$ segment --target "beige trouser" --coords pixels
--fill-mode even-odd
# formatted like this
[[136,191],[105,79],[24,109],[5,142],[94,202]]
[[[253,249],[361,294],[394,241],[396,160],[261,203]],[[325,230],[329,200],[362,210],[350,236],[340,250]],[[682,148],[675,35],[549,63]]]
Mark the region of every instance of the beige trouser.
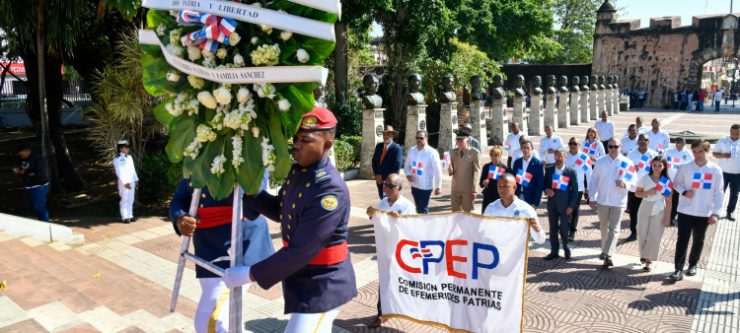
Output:
[[452,212],[461,211],[470,212],[473,208],[473,199],[470,192],[451,192],[451,208]]
[[621,218],[625,208],[616,207],[612,206],[598,205],[597,212],[600,223],[602,253],[611,256],[617,244],[618,236],[620,230]]
[[653,206],[657,202],[643,200],[638,211],[637,220],[637,238],[640,255],[641,258],[645,258],[651,261],[656,261],[658,258],[660,249],[660,245],[664,229],[663,221],[665,216],[665,209],[656,215],[650,216]]

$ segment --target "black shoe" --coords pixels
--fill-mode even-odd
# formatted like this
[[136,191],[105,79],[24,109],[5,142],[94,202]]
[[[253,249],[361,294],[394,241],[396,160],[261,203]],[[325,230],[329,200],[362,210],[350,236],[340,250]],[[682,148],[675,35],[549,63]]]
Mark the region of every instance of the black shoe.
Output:
[[676,219],[672,219],[670,223],[671,226],[675,226],[677,225],[677,221]]
[[685,274],[687,276],[695,276],[697,274],[697,270],[695,265],[690,265],[688,269]]
[[683,279],[683,272],[680,270],[676,270],[674,273],[669,276],[669,279],[676,281],[679,281]]
[[637,237],[635,234],[631,234],[628,238],[625,239],[625,243],[626,242],[636,241]]
[[565,248],[564,251],[564,256],[566,260],[572,259],[571,258],[571,252],[569,248]]
[[604,268],[608,268],[614,266],[613,261],[612,263],[611,257],[607,256],[606,256],[603,264]]
[[605,260],[606,258],[606,254],[602,253],[601,253],[599,257],[599,260]]
[[136,217],[132,217],[128,220],[131,222],[136,222],[137,220],[137,218]]
[[646,262],[646,259],[644,258],[640,258],[640,262],[643,264],[647,263]]
[[727,212],[726,218],[727,220],[735,222],[734,221],[736,220],[731,212],[729,212],[728,214]]
[[575,239],[575,231],[570,231],[568,236],[568,240],[569,242],[573,242]]
[[132,221],[129,219],[123,219],[122,222],[126,224],[128,224]]
[[549,254],[543,258],[544,260],[549,261],[559,257],[560,256],[556,253],[551,253]]
[[387,321],[387,318],[382,318],[379,316],[377,316],[373,322],[367,325],[368,328],[373,328],[371,329],[378,328],[384,323]]

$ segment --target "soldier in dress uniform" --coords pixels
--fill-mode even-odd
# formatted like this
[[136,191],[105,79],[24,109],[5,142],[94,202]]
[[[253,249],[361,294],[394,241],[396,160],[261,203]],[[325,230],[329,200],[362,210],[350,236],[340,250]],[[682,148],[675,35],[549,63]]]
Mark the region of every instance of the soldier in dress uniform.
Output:
[[333,144],[337,120],[329,110],[317,107],[302,117],[299,130],[294,139],[294,157],[295,161],[284,184],[276,196],[263,192],[254,196],[247,196],[245,203],[246,210],[264,214],[268,218],[281,223],[281,234],[284,246],[270,257],[249,267],[239,267],[227,269],[224,279],[227,286],[236,286],[254,281],[262,288],[267,289],[278,283],[282,282],[285,313],[291,313],[291,318],[284,332],[291,333],[318,332],[329,333],[341,306],[357,295],[355,277],[347,247],[348,225],[351,204],[347,186],[334,166],[330,164],[327,154]]
[[[194,190],[189,179],[184,179],[179,182],[170,206],[170,217],[177,235],[192,237],[195,255],[224,269],[228,268],[230,264],[228,251],[231,246],[231,233],[233,194],[222,200],[216,200],[211,197],[207,188],[202,189],[196,217],[189,216],[188,212]],[[200,266],[196,266],[196,276],[201,286],[202,292],[195,315],[195,329],[196,333],[228,332],[229,322],[229,291],[221,278]],[[251,265],[271,255],[274,251],[269,232],[267,223],[264,217],[258,216],[253,219],[245,222],[243,228],[243,248],[245,252],[242,265]],[[268,176],[266,171],[262,186],[263,190],[267,185]]]
[[113,164],[117,178],[118,188],[120,198],[119,206],[122,222],[127,223],[136,221],[133,215],[133,207],[135,196],[135,189],[138,178],[133,159],[129,153],[129,144],[127,140],[119,140],[117,143],[117,149],[118,155],[113,159]]

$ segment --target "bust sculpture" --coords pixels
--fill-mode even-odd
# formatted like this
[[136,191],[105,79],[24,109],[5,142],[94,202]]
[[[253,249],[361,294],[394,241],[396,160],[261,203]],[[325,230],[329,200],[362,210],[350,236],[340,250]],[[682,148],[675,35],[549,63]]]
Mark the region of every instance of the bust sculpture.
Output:
[[597,90],[599,89],[598,82],[598,76],[596,75],[591,75],[590,82],[591,80],[591,90]]
[[613,87],[613,76],[609,75],[606,79],[606,88],[608,89],[612,89]]
[[469,82],[471,86],[470,97],[472,102],[473,101],[477,101],[484,100],[485,96],[481,89],[481,77],[477,75],[475,75],[470,78]]
[[524,76],[520,74],[516,76],[515,81],[515,86],[514,95],[518,97],[522,97],[525,96],[524,85],[525,85],[525,81]]
[[556,82],[556,77],[553,75],[548,75],[546,78],[546,94],[555,94],[557,91],[555,87]]
[[382,99],[377,93],[379,85],[379,81],[377,77],[373,74],[368,74],[363,77],[363,81],[364,93],[362,97],[362,104],[365,109],[373,109],[382,107]]
[[599,75],[598,78],[598,88],[599,90],[603,90],[606,89],[605,84],[605,77],[603,75]]
[[567,76],[563,75],[561,76],[560,77],[558,82],[559,88],[559,92],[562,93],[566,93],[569,91],[568,86],[568,80]]
[[619,88],[619,83],[618,85],[619,80],[619,76],[618,75],[614,75],[613,78],[613,88],[618,90]]
[[440,101],[443,103],[450,103],[455,102],[457,98],[454,87],[454,77],[450,76],[443,77],[441,82],[442,90],[440,94]]
[[424,94],[420,92],[421,80],[421,76],[418,74],[411,74],[408,78],[408,85],[409,93],[407,96],[407,105],[421,105],[425,104]]
[[505,98],[505,91],[503,88],[503,82],[504,84],[503,76],[500,74],[496,74],[493,78],[493,85],[494,89],[492,91],[492,95],[494,100],[499,100]]
[[571,91],[575,92],[579,92],[580,90],[579,86],[580,80],[578,76],[576,75],[571,78],[571,85],[572,83]]
[[543,91],[541,87],[542,85],[542,80],[541,76],[537,75],[532,78],[532,95],[537,96],[538,96],[542,95]]
[[589,85],[589,76],[585,75],[581,77],[581,81],[582,87],[581,85],[581,90],[585,91],[589,91],[590,90]]

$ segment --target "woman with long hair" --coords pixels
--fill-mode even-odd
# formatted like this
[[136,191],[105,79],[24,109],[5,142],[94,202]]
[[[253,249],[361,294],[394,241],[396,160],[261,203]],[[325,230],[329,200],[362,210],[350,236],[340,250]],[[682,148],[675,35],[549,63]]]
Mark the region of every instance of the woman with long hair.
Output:
[[489,151],[491,162],[484,165],[481,170],[481,174],[479,182],[479,186],[483,189],[483,201],[481,209],[483,213],[488,205],[500,198],[497,188],[497,181],[500,175],[504,173],[511,173],[511,171],[505,164],[501,163],[501,159],[503,152],[503,148],[500,146],[494,146]]
[[640,260],[644,265],[643,270],[649,273],[653,261],[657,260],[659,255],[661,239],[664,231],[664,228],[670,226],[670,214],[672,203],[672,192],[667,172],[668,168],[666,159],[662,156],[656,156],[650,163],[650,172],[639,179],[635,193],[637,197],[642,198],[642,202],[638,210],[637,221],[637,239],[640,256]]
[[594,162],[606,154],[604,146],[600,139],[598,132],[595,127],[590,127],[587,131],[585,139],[582,146],[582,151],[587,154]]

